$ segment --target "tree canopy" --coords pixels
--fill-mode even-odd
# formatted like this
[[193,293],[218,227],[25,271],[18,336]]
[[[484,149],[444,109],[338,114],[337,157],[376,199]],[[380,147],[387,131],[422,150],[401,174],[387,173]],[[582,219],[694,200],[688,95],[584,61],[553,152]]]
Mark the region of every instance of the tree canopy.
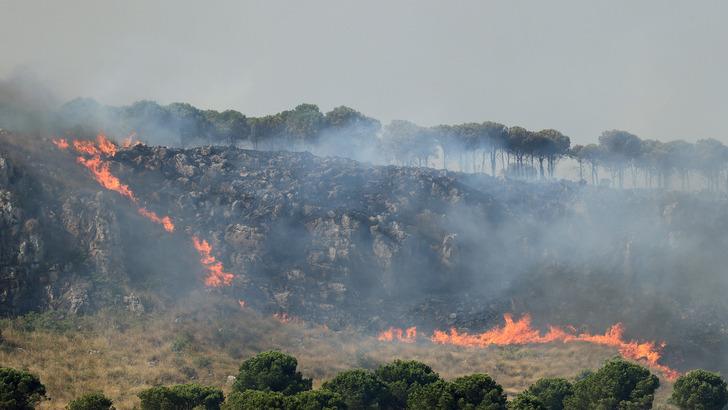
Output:
[[297,361],[295,357],[276,351],[265,351],[243,362],[236,380],[232,389],[242,392],[246,390],[254,390],[279,392],[285,395],[292,395],[302,391],[310,390],[312,386],[312,379],[303,378],[301,373],[297,371]]

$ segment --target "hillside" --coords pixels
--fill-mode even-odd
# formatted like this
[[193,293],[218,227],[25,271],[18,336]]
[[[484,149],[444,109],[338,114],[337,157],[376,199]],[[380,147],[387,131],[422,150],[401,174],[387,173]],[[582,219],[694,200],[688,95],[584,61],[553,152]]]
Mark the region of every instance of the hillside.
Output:
[[[712,354],[726,343],[726,303],[720,291],[725,263],[724,236],[728,213],[720,196],[652,190],[616,190],[563,181],[533,183],[415,167],[375,166],[344,159],[289,152],[266,152],[227,147],[172,148],[137,145],[113,148],[109,153],[88,155],[72,147],[58,148],[48,139],[2,133],[0,149],[0,223],[5,234],[1,239],[0,310],[6,315],[48,311],[88,316],[108,308],[125,309],[134,314],[161,314],[204,287],[221,300],[244,305],[265,315],[286,314],[336,330],[349,328],[370,336],[388,328],[417,326],[424,335],[438,329],[480,332],[501,323],[503,313],[531,314],[538,329],[553,325],[599,335],[618,322],[624,324],[626,340],[665,342],[664,363],[679,369],[706,367],[717,370],[728,368]],[[78,142],[89,150],[97,142]]]

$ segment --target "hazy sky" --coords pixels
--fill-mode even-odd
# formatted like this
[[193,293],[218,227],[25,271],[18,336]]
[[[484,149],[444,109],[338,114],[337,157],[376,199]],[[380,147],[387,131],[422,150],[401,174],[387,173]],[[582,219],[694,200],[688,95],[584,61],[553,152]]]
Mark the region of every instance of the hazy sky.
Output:
[[662,139],[712,137],[728,141],[728,1],[611,0],[607,1],[506,0],[502,1],[276,1],[272,0],[215,2],[181,1],[0,1],[0,78],[32,72],[62,98],[93,97],[107,104],[125,104],[144,98],[164,102],[185,101],[204,108],[236,109],[250,115],[272,113],[306,102],[317,103],[324,111],[343,103],[382,120],[407,119],[426,125],[489,120],[535,129],[557,128],[579,142],[594,140],[603,129],[624,128],[646,138]]

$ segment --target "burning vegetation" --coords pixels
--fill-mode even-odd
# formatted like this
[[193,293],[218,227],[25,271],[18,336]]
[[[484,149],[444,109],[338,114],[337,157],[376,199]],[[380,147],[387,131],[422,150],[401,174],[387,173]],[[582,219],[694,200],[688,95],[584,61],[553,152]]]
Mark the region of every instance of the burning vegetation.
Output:
[[[98,183],[107,190],[116,192],[131,201],[134,205],[138,205],[140,201],[134,194],[128,185],[124,184],[110,172],[110,162],[104,158],[113,157],[117,152],[117,146],[103,135],[99,134],[95,141],[85,140],[73,140],[71,144],[78,154],[77,162],[87,168]],[[197,236],[192,236],[192,242],[200,257],[200,262],[207,272],[204,282],[206,286],[213,287],[230,286],[234,278],[233,274],[224,271],[223,265],[212,254],[212,248],[206,240],[200,240]],[[138,213],[152,222],[161,225],[166,232],[171,233],[175,232],[175,226],[170,216],[160,216],[145,207],[138,207]],[[65,138],[51,140],[58,149],[64,150],[68,149],[69,145]],[[132,146],[133,135],[123,142],[126,147]]]
[[[616,348],[623,357],[628,359],[645,362],[649,366],[662,372],[668,379],[673,380],[679,376],[679,372],[659,363],[661,356],[660,350],[666,346],[652,342],[625,341],[624,336],[624,327],[619,323],[614,325],[603,334],[576,333],[573,327],[567,327],[568,331],[558,327],[551,326],[545,334],[532,327],[530,315],[526,314],[519,319],[514,320],[511,314],[504,314],[505,324],[477,334],[472,334],[465,332],[459,332],[456,328],[452,328],[448,331],[435,330],[429,340],[436,344],[483,348],[489,346],[526,345],[535,344],[581,342],[607,346]],[[412,327],[405,330],[395,328],[391,328],[379,334],[378,341],[397,341],[405,343],[414,343],[417,337],[416,328]]]

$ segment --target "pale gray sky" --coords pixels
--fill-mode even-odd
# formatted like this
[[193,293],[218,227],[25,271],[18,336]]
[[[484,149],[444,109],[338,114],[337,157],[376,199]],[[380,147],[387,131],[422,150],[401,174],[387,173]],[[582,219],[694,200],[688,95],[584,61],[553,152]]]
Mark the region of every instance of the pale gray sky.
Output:
[[250,115],[272,113],[306,102],[317,103],[324,111],[343,103],[385,121],[399,117],[426,125],[488,120],[535,129],[556,127],[578,142],[594,140],[603,129],[627,129],[645,138],[662,139],[712,137],[728,142],[728,1],[617,0],[603,1],[572,0],[434,1],[361,0],[299,1],[64,1],[0,0],[0,77],[32,71],[63,99],[79,96],[92,97],[109,104],[126,104],[143,98],[164,102],[185,101],[204,108],[236,109]]

